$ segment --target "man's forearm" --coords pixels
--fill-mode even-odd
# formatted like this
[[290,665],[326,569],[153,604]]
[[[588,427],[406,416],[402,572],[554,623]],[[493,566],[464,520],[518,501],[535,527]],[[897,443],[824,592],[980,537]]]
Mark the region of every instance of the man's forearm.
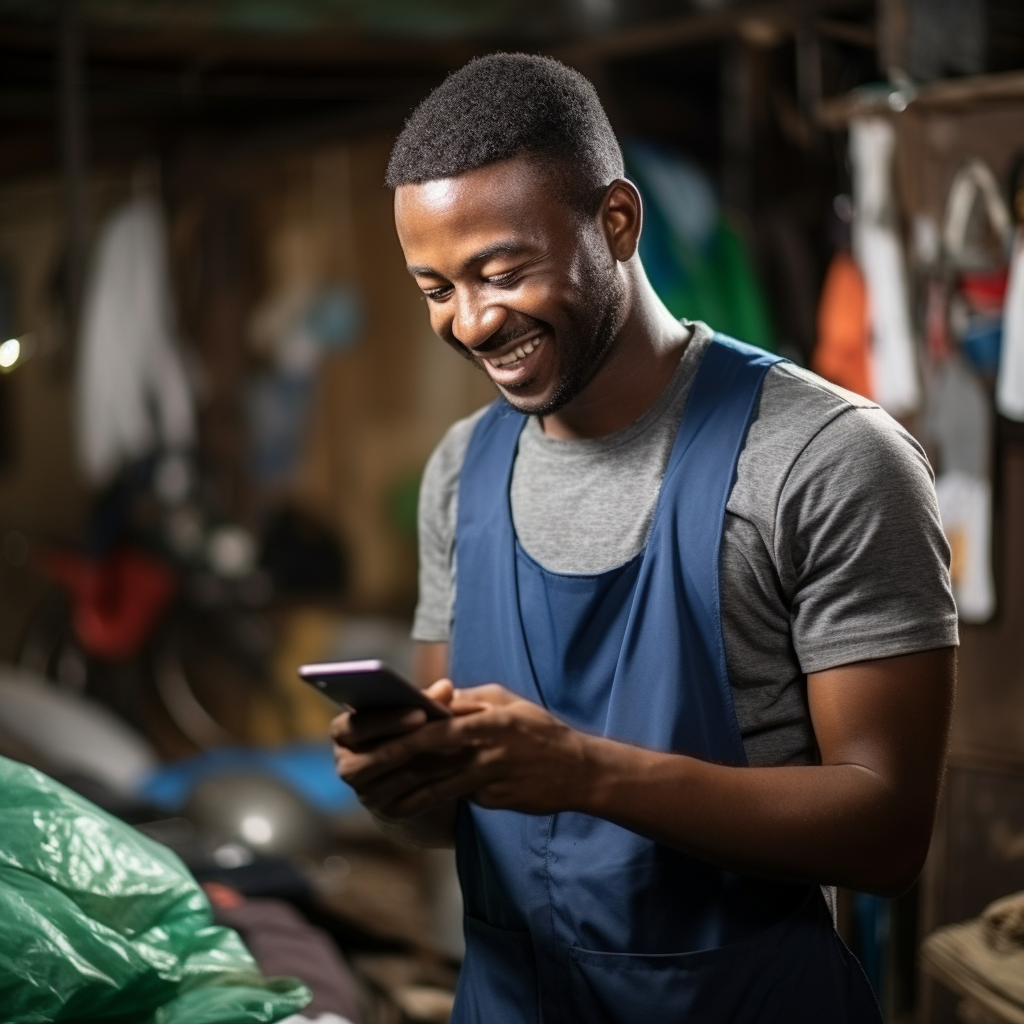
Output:
[[913,882],[927,854],[942,775],[955,685],[955,651],[944,649],[843,666],[808,677],[808,699],[822,763],[808,766],[730,767],[676,754],[654,752],[595,737],[584,740],[586,766],[575,777],[581,808],[699,857],[741,870],[788,879],[838,884],[884,895],[899,893]]
[[798,766],[770,768],[727,767],[679,755],[654,752],[595,737],[587,746],[592,770],[588,783],[580,788],[579,810],[602,817],[684,852],[737,870],[783,879],[835,884],[890,896],[905,889],[916,877],[926,852],[932,819],[927,808],[915,813],[885,787],[882,778],[857,765]]

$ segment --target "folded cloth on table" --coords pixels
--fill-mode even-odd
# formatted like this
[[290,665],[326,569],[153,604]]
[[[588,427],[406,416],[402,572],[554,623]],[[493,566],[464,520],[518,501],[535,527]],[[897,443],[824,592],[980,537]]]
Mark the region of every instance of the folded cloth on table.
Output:
[[[939,929],[926,938],[921,948],[921,963],[925,971],[952,989],[972,999],[998,1018],[1011,1024],[1024,1024],[1024,940],[1008,941],[1006,936],[1019,933],[1024,920],[1024,892],[991,904],[980,918]],[[993,927],[1000,936],[996,946],[991,939]],[[987,919],[990,914],[1000,924],[994,925]]]
[[1008,953],[1015,951],[1024,951],[1024,890],[996,901],[988,906],[982,914],[985,936],[992,948],[998,951]]

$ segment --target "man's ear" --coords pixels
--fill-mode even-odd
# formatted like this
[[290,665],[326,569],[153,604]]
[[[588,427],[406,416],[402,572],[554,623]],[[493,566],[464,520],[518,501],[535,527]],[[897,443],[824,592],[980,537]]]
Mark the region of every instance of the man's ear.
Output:
[[623,262],[627,261],[636,253],[643,221],[642,200],[638,190],[633,183],[623,178],[617,178],[607,187],[600,209],[600,216],[609,248],[616,260]]

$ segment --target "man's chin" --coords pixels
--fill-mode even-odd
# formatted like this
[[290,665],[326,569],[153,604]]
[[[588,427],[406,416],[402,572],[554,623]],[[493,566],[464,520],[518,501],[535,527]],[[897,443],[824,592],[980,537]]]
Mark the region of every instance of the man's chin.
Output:
[[557,413],[570,401],[572,396],[565,394],[559,389],[539,394],[531,393],[529,381],[521,385],[511,387],[496,385],[500,397],[511,407],[521,414],[543,417]]
[[506,404],[516,411],[526,415],[535,415],[547,405],[544,398],[531,395],[526,389],[512,388],[495,385],[499,396]]

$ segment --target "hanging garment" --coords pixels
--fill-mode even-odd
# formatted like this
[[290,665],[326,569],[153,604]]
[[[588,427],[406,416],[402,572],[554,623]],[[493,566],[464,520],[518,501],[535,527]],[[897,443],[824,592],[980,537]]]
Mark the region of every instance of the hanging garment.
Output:
[[949,190],[942,227],[943,258],[950,289],[948,326],[956,348],[940,360],[931,378],[925,427],[938,448],[936,490],[943,527],[951,548],[950,577],[960,620],[975,623],[987,621],[995,613],[996,597],[991,561],[992,471],[993,412],[989,394],[978,373],[992,374],[999,364],[1007,286],[1006,258],[1012,235],[1010,214],[992,170],[980,159],[970,159],[956,172]]
[[936,449],[936,462],[940,473],[955,472],[986,478],[991,475],[993,422],[990,398],[985,386],[976,373],[954,354],[937,366],[929,382],[928,399],[922,424],[930,442]]
[[39,568],[48,576],[62,585],[71,597],[73,608],[73,624],[76,638],[89,655],[120,662],[136,656],[152,634],[178,589],[176,572],[166,563],[137,548],[124,546],[110,551],[102,559],[91,559],[74,552],[54,547],[40,549]]
[[741,237],[721,216],[712,187],[700,170],[680,157],[643,142],[631,141],[624,146],[628,173],[635,180],[644,200],[644,229],[638,246],[643,265],[658,295],[674,316],[715,323],[724,331],[743,337],[763,348],[774,349],[774,336],[767,307],[751,258]]
[[951,548],[950,578],[959,617],[962,621],[976,623],[988,621],[995,612],[995,590],[991,567],[991,525],[992,507],[991,484],[987,478],[951,471],[937,476],[935,487],[942,524]]
[[[1010,214],[994,174],[989,166],[980,159],[974,158],[967,161],[957,172],[951,184],[947,200],[942,235],[945,256],[961,269],[973,269],[987,267],[994,258],[1001,263],[1012,231]],[[972,237],[975,209],[979,203],[983,207],[988,227],[988,237]]]
[[1002,415],[1018,421],[1024,420],[1024,228],[1019,228],[1016,232],[1004,313],[1002,348],[997,381],[996,396],[997,408]]
[[906,416],[916,411],[920,401],[920,393],[903,250],[895,229],[892,165],[896,134],[890,121],[882,117],[855,118],[850,127],[850,156],[853,174],[854,216],[852,236],[854,254],[867,282],[872,338],[874,399],[894,417]]
[[[541,817],[461,803],[458,814],[456,848],[465,904],[466,956],[459,979],[452,1022],[643,1024],[741,1024],[881,1021],[863,973],[836,935],[820,887],[754,879],[697,860],[602,819],[571,811]],[[450,675],[460,688],[496,680],[580,729],[655,749],[736,765],[747,763],[727,679],[718,592],[719,552],[728,492],[765,374],[776,358],[718,335],[701,362],[664,479],[646,550],[623,566],[595,575],[565,575],[545,570],[517,544],[508,497],[518,439],[526,418],[498,402],[481,418],[471,440],[460,477],[456,545],[457,583]]]
[[953,352],[936,368],[929,382],[927,406],[923,426],[936,450],[939,472],[935,483],[942,525],[951,549],[950,577],[959,618],[967,622],[985,622],[994,614],[996,601],[991,561],[991,483],[993,416],[989,396],[978,375]]
[[974,157],[966,162],[955,175],[948,194],[942,233],[945,264],[952,275],[953,286],[949,301],[949,317],[951,332],[966,359],[985,374],[995,373],[999,367],[1003,330],[1003,312],[1008,284],[1007,259],[1012,241],[1012,225],[1010,213],[994,174],[986,163]]
[[810,365],[814,371],[832,382],[868,398],[872,398],[870,338],[866,288],[863,276],[852,257],[840,251],[834,257],[827,271],[818,307],[817,324],[818,337]]
[[194,438],[193,400],[177,345],[167,258],[166,230],[161,209],[155,197],[141,195],[129,200],[112,215],[100,235],[85,294],[76,385],[77,425],[76,437],[80,463],[88,479],[97,485],[108,482],[123,464],[159,448],[185,448]]

